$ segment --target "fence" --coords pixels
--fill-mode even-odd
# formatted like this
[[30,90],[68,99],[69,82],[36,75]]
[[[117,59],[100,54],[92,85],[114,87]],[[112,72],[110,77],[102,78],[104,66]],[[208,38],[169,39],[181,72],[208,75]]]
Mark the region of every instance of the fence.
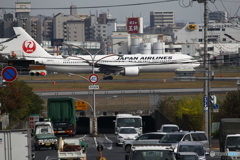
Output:
[[[96,115],[101,115],[105,114],[109,115],[113,115],[117,112],[118,113],[129,113],[143,115],[148,115],[152,113],[155,109],[157,109],[156,105],[160,99],[160,94],[154,93],[149,93],[145,94],[138,92],[140,93],[132,94],[127,94],[123,92],[119,94],[108,94],[107,92],[104,94],[96,94],[95,97],[95,103]],[[93,110],[93,96],[91,92],[88,93],[90,94],[84,95],[78,95],[64,96],[67,97],[72,97],[79,101],[80,100],[87,102],[92,106],[88,105],[88,109],[83,111],[79,111],[80,116],[81,115],[91,115]],[[46,103],[45,106],[47,106],[47,99],[51,97],[42,97]],[[56,95],[55,98],[58,97],[64,97]],[[112,99],[113,96],[116,96],[116,98]]]

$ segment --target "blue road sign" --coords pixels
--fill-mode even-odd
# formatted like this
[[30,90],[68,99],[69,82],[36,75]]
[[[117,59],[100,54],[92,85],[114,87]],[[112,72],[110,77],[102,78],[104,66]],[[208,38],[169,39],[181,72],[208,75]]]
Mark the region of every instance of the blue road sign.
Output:
[[204,106],[205,108],[208,107],[208,96],[204,96]]
[[213,109],[219,109],[219,105],[217,104],[216,103],[213,107]]
[[17,78],[18,74],[17,70],[13,67],[8,67],[10,66],[6,67],[2,70],[1,74],[3,79],[8,82],[12,82],[13,81]]

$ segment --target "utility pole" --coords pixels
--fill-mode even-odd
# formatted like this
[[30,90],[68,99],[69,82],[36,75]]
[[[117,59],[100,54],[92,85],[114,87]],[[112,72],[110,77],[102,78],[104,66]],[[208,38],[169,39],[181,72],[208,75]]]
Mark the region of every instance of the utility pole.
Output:
[[209,103],[209,96],[210,84],[209,80],[210,76],[209,60],[209,56],[207,52],[208,50],[208,45],[207,47],[208,41],[208,11],[207,7],[208,3],[208,0],[204,0],[204,36],[204,70],[205,68],[204,77],[205,77],[204,84],[204,129],[206,134],[208,134],[208,138],[210,142],[211,134],[211,125],[209,122],[209,121],[211,118],[211,114],[210,110],[211,110]]
[[208,11],[207,7],[208,3],[208,0],[193,0],[196,1],[199,3],[203,3],[204,5],[204,63],[204,79],[205,77],[203,89],[204,93],[203,102],[203,109],[204,113],[203,117],[204,125],[204,130],[208,137],[210,143],[211,133],[211,121],[208,120],[211,120],[211,115],[209,101],[210,81],[209,83],[210,77],[210,71],[209,54],[207,53],[208,49],[208,45],[207,47],[208,41]]

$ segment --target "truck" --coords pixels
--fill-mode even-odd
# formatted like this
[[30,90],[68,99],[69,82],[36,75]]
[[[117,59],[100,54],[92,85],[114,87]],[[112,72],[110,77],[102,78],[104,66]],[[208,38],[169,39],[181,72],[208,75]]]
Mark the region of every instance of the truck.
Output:
[[[239,142],[238,139],[240,140],[240,118],[224,118],[220,120],[219,135],[219,142],[220,152],[225,152],[229,150],[233,151],[233,150],[237,148],[232,145],[230,145],[230,141],[234,139],[235,139],[235,143]],[[236,146],[240,144],[240,143],[236,144],[235,145]],[[229,147],[230,146],[232,147]]]
[[86,160],[87,144],[85,143],[83,138],[68,138],[62,139],[62,137],[60,137],[59,140],[58,150],[57,154],[58,160],[70,159],[73,160]]
[[34,132],[33,138],[35,150],[40,150],[42,148],[46,148],[57,149],[58,138],[54,135],[54,132],[52,126],[48,125],[50,124],[46,124],[42,123],[44,124],[38,124],[35,129],[35,134]]
[[117,134],[117,133],[121,127],[134,127],[137,131],[139,135],[141,135],[143,130],[142,127],[142,117],[138,115],[126,114],[117,114],[116,116],[116,120],[114,120],[115,124],[115,134]]
[[3,160],[33,160],[34,158],[34,153],[32,153],[31,144],[31,129],[19,129],[17,130],[1,130],[0,133],[0,159]]
[[70,136],[75,136],[76,132],[76,117],[75,100],[72,98],[67,97],[65,98],[49,98],[48,101],[47,105],[48,117],[51,121],[53,125],[55,134],[66,134]]
[[174,154],[174,147],[173,149],[171,145],[134,145],[136,146],[132,146],[131,151],[129,155],[125,155],[125,160],[161,160],[175,160],[180,158],[180,154],[178,153]]

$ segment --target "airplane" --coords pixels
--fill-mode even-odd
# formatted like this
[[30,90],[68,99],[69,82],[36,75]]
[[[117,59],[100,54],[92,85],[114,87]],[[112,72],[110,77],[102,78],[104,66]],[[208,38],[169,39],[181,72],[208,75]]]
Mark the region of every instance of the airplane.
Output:
[[42,64],[46,66],[47,72],[70,73],[76,74],[85,73],[105,73],[104,79],[112,80],[114,78],[110,75],[136,76],[137,76],[141,73],[160,72],[169,72],[174,71],[179,68],[195,68],[201,65],[199,62],[191,56],[182,54],[156,54],[146,55],[142,54],[126,55],[125,54],[117,55],[113,54],[109,55],[91,55],[61,56],[62,55],[56,56],[51,55],[44,50],[22,27],[13,27],[15,34],[20,35],[11,41],[3,44],[9,48],[20,49],[25,59],[30,60],[35,60],[35,64]]

